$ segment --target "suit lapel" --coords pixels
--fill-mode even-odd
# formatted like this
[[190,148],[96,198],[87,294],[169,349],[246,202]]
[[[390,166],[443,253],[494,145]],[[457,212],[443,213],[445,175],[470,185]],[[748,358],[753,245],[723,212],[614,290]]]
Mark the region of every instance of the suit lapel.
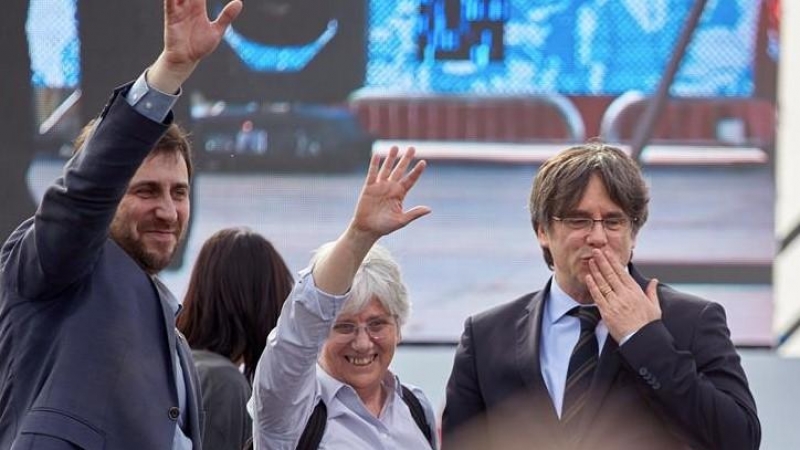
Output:
[[189,422],[189,437],[194,445],[194,450],[202,450],[201,439],[202,433],[201,400],[199,388],[199,381],[189,346],[185,339],[179,332],[175,326],[175,313],[170,306],[170,303],[178,303],[167,287],[156,277],[151,277],[153,283],[157,290],[162,308],[169,348],[168,350],[171,372],[170,390],[175,393],[175,400],[179,399],[174,380],[177,375],[175,352],[177,352],[177,362],[180,366],[186,388],[186,401],[187,415]]
[[202,450],[201,445],[201,437],[204,418],[202,411],[202,399],[200,389],[200,382],[194,364],[189,345],[184,336],[175,328],[175,334],[177,335],[179,358],[180,362],[187,384],[187,404],[190,427],[190,437],[194,444],[193,450]]
[[[167,336],[170,373],[171,379],[174,380],[176,372],[174,353],[176,346],[175,321],[175,313],[170,307],[168,297],[173,296],[168,289],[157,277],[150,277],[158,294],[161,307],[162,308],[165,331]],[[177,399],[177,392],[174,398]],[[174,386],[174,382],[170,384]],[[170,389],[174,392],[174,388]]]
[[520,315],[515,324],[517,356],[517,368],[533,403],[532,407],[536,414],[536,419],[543,429],[555,429],[559,423],[557,415],[541,372],[540,355],[540,344],[541,324],[544,308],[544,301],[550,288],[550,282],[548,282],[544,289],[534,294],[526,308],[525,313]]
[[527,388],[532,391],[538,391],[546,388],[541,375],[541,369],[539,357],[540,333],[544,294],[540,292],[533,295],[530,302],[526,308],[525,313],[520,315],[515,324],[515,328],[517,339],[517,368]]

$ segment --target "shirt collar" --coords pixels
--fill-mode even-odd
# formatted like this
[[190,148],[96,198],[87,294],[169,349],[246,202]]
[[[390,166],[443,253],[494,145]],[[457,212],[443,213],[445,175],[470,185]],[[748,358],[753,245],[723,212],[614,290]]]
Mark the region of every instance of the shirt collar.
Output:
[[168,288],[156,275],[152,275],[151,278],[159,294],[159,296],[168,306],[174,315],[177,316],[182,306]]
[[[328,374],[321,365],[317,364],[317,379],[319,383],[320,392],[319,392],[321,400],[326,404],[330,413],[333,400],[343,389],[351,391],[353,395],[357,397],[357,394],[352,387]],[[401,390],[398,378],[389,369],[383,379],[383,384],[388,387],[390,395],[387,395],[387,402],[391,401],[391,398],[394,397],[393,393],[400,395]]]
[[550,323],[554,323],[558,321],[572,309],[577,306],[581,306],[582,305],[563,291],[558,284],[554,275],[551,281],[549,295],[545,307],[545,317]]
[[321,365],[317,364],[317,379],[319,382],[321,399],[326,405],[330,405],[332,400],[341,389],[346,388],[346,384],[336,379],[326,372]]

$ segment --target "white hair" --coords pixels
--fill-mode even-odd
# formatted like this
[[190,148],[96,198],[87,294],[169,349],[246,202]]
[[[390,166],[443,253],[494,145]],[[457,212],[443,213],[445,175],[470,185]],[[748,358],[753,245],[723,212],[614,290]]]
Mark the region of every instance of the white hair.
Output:
[[[355,274],[350,290],[349,297],[339,314],[356,314],[364,309],[373,298],[378,300],[387,312],[396,318],[399,328],[405,324],[410,314],[411,304],[408,298],[407,290],[403,282],[399,266],[386,248],[376,244],[371,249],[366,256]],[[330,252],[335,242],[330,242],[318,247],[312,259],[312,265]]]

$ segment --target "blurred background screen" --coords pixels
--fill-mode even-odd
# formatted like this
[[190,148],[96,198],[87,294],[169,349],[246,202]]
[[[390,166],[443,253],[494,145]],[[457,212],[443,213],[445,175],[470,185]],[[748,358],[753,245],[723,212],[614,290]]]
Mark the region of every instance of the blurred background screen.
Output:
[[[641,157],[652,191],[651,219],[639,235],[634,260],[649,274],[725,304],[735,342],[744,345],[771,345],[774,208],[775,77],[778,60],[778,2],[774,0],[708,0],[684,53],[675,51],[695,1],[679,0],[250,0],[216,53],[205,61],[187,85],[176,110],[177,119],[192,130],[199,173],[194,181],[193,222],[186,245],[164,278],[180,298],[195,256],[205,238],[226,225],[249,225],[270,239],[295,271],[303,268],[315,247],[335,238],[348,221],[371,152],[385,152],[390,144],[415,145],[430,165],[408,202],[431,205],[434,213],[384,241],[402,263],[416,310],[403,336],[410,342],[454,342],[467,315],[540,288],[551,274],[542,259],[526,210],[531,180],[542,160],[556,151],[596,135],[624,147],[631,144],[651,99],[665,79],[669,90]],[[24,174],[34,202],[60,170],[81,125],[99,112],[112,87],[134,79],[161,49],[161,8],[158,2],[29,0],[24,23],[30,61],[20,68],[30,80],[30,93],[5,85],[12,95],[32,95],[13,104],[31,104],[32,146],[2,150],[17,162],[0,170]],[[675,77],[665,77],[671,57],[681,58]],[[211,14],[219,10],[222,0],[209,0]]]

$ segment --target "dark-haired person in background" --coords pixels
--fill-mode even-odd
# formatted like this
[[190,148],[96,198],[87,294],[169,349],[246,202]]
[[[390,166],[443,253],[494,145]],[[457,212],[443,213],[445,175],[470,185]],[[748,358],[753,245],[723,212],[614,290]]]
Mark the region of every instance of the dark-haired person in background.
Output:
[[205,0],[164,0],[164,50],[135,82],[117,89],[59,179],[49,187],[35,215],[15,229],[0,251],[0,448],[13,450],[146,449],[201,450],[202,415],[195,370],[188,347],[175,332],[174,322],[179,303],[156,275],[166,267],[183,235],[189,214],[190,152],[186,136],[174,123],[170,110],[182,86],[203,58],[217,47],[226,29],[242,10],[241,0],[231,0],[213,21],[209,20]]
[[214,450],[241,450],[252,433],[252,423],[246,408],[257,363],[265,346],[267,335],[275,326],[283,304],[293,285],[292,275],[283,259],[270,242],[259,234],[246,228],[227,228],[217,232],[204,243],[194,264],[177,326],[184,335],[190,347],[198,373],[206,419],[203,430],[203,441],[206,448]]

